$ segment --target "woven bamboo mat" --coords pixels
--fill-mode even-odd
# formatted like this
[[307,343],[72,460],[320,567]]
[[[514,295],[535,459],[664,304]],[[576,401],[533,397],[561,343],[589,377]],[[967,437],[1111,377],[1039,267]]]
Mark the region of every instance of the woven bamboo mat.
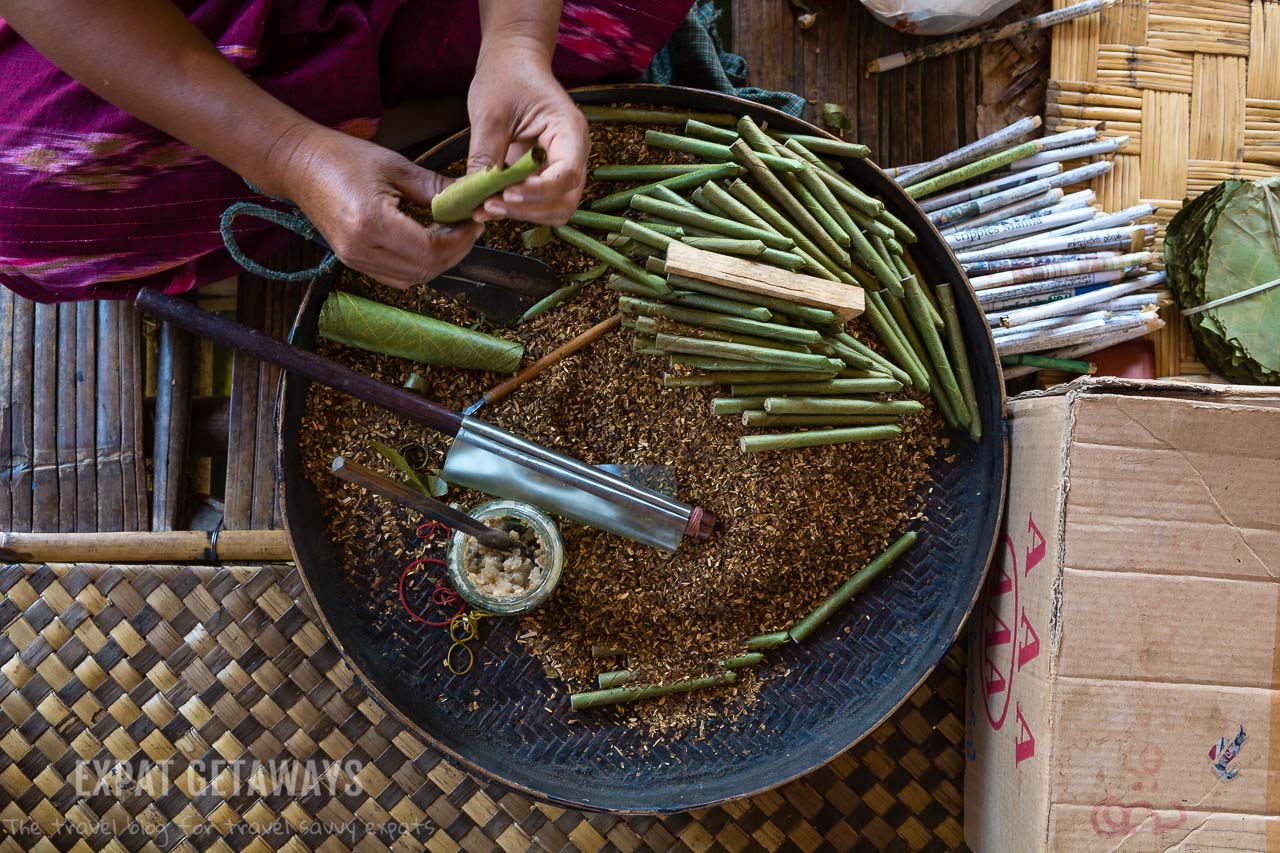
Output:
[[258,850],[624,850],[960,850],[963,717],[963,657],[959,645],[896,714],[849,753],[801,780],[747,801],[665,818],[586,814],[541,804],[461,772],[391,719],[365,694],[302,601],[301,581],[292,569],[278,566],[221,568],[9,565],[0,573],[0,850]]
[[[1280,4],[1273,0],[1122,0],[1101,14],[1056,27],[1052,35],[1050,80],[1046,101],[1047,126],[1054,130],[1106,122],[1105,136],[1129,135],[1131,142],[1118,153],[1114,170],[1096,182],[1095,192],[1108,210],[1148,201],[1157,208],[1156,217],[1163,227],[1187,199],[1231,178],[1261,178],[1280,174]],[[1159,375],[1209,372],[1196,360],[1185,322],[1175,316],[1155,337]],[[1070,4],[1071,0],[1054,0],[1055,8]]]

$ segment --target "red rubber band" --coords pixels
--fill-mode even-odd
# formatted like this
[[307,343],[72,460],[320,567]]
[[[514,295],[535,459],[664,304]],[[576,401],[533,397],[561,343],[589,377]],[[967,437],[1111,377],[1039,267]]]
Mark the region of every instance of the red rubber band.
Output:
[[[458,610],[446,620],[442,621],[428,619],[416,612],[410,607],[405,594],[405,581],[410,572],[422,565],[434,565],[445,566],[445,561],[434,558],[423,558],[414,561],[405,566],[401,573],[398,585],[398,594],[403,608],[412,619],[430,627],[447,627],[465,611],[467,606],[465,602],[461,602]],[[439,578],[432,592],[433,604],[436,591],[441,589],[444,580]]]

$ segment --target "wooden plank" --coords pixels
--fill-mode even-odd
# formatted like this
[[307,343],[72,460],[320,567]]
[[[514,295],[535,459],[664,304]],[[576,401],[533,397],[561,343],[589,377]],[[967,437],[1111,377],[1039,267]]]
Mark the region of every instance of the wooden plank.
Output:
[[95,455],[97,471],[97,531],[119,531],[124,529],[123,509],[124,501],[123,468],[121,462],[121,440],[119,304],[107,301],[97,302],[97,343],[96,440]]
[[157,359],[153,456],[153,489],[151,530],[156,531],[173,530],[182,514],[187,490],[187,456],[191,419],[191,400],[193,340],[190,334],[165,322],[160,329]]
[[0,559],[31,563],[50,562],[86,562],[110,564],[119,563],[127,564],[189,562],[253,562],[290,561],[292,557],[284,531],[238,531],[224,530],[217,537],[216,550],[211,531],[180,531],[139,534],[132,532],[80,533],[20,533],[0,531]]
[[130,322],[134,317],[131,305],[121,304],[115,308],[116,327],[118,338],[119,359],[116,371],[119,379],[120,397],[120,460],[122,484],[121,523],[124,530],[139,530],[138,505],[136,499],[135,435],[133,425],[133,410],[136,388],[136,365],[133,355],[133,337]]
[[33,376],[32,404],[33,422],[32,479],[32,530],[36,532],[56,532],[59,528],[59,487],[57,465],[57,374],[58,340],[57,306],[52,304],[36,304],[34,318],[34,341]]
[[[227,459],[224,524],[229,529],[247,529],[251,525],[255,453],[255,442],[259,393],[259,366],[257,360],[238,351],[233,357],[230,418]],[[237,320],[256,329],[262,327],[262,281],[246,274],[239,277],[237,288]]]
[[58,320],[57,363],[56,447],[59,505],[59,532],[73,532],[76,528],[77,505],[76,414],[77,395],[76,308],[74,304],[65,304],[57,307]]
[[133,458],[135,491],[133,498],[136,509],[137,521],[135,530],[149,530],[149,491],[146,462],[147,454],[143,416],[146,380],[143,347],[142,318],[136,307],[130,303],[125,311],[129,319],[130,337],[132,352],[131,363],[134,371],[132,404]]
[[[273,365],[263,362],[259,366],[258,400],[254,442],[255,459],[250,524],[250,529],[269,529],[273,524],[277,476],[275,461],[275,409],[280,370]],[[284,337],[282,326],[284,284],[263,282],[264,293],[263,330],[274,337]]]
[[96,302],[82,302],[75,305],[76,321],[76,413],[75,449],[76,469],[76,531],[85,532],[97,530],[96,408],[97,374],[96,343]]
[[12,505],[11,526],[14,531],[30,531],[32,523],[32,463],[34,452],[33,417],[33,393],[35,310],[35,304],[20,297],[15,297],[11,413]]
[[667,248],[666,271],[744,291],[782,298],[804,305],[830,309],[839,317],[846,320],[860,315],[864,309],[864,295],[861,288],[792,272],[741,258],[722,255],[694,248],[681,243],[673,243]]

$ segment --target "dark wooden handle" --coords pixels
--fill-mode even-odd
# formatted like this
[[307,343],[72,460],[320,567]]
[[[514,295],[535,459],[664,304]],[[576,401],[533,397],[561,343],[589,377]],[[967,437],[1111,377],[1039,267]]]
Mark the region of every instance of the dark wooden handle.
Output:
[[335,476],[441,522],[452,528],[469,533],[486,546],[506,552],[516,551],[520,545],[508,535],[443,502],[415,490],[368,467],[339,456],[333,460],[331,470]]
[[618,326],[622,318],[620,314],[616,314],[594,326],[537,360],[514,376],[497,385],[484,394],[483,398],[486,403],[491,403],[504,398],[521,386],[568,356],[580,350],[592,342]]
[[413,420],[446,435],[456,435],[462,424],[462,416],[420,395],[379,381],[317,354],[285,342],[209,312],[156,290],[143,289],[136,298],[136,306],[143,312],[228,347],[243,352],[324,385],[338,390]]

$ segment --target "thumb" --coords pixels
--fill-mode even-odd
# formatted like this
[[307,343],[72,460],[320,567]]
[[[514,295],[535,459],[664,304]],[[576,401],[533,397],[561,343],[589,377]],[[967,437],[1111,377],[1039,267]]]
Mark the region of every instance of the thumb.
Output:
[[454,180],[411,163],[405,163],[403,168],[394,176],[394,185],[405,198],[417,204],[429,207],[432,199]]
[[493,118],[480,115],[473,122],[471,132],[467,165],[468,173],[502,165],[510,142],[508,130],[503,123]]

